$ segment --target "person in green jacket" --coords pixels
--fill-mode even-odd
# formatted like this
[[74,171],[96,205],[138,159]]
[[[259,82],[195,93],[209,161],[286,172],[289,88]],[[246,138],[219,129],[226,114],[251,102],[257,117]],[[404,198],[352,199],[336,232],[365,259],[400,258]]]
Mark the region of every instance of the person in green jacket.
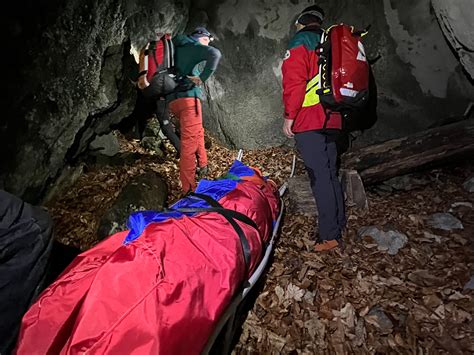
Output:
[[196,171],[202,177],[207,173],[208,169],[207,153],[204,144],[204,130],[202,122],[202,108],[201,101],[204,97],[202,85],[212,74],[216,69],[221,57],[221,52],[208,44],[214,39],[210,32],[205,27],[198,27],[189,35],[178,35],[173,40],[175,51],[175,64],[176,76],[182,80],[188,81],[193,84],[189,90],[174,92],[167,96],[170,111],[179,119],[181,147],[180,160],[179,164],[181,185],[184,192],[194,191],[196,185]]

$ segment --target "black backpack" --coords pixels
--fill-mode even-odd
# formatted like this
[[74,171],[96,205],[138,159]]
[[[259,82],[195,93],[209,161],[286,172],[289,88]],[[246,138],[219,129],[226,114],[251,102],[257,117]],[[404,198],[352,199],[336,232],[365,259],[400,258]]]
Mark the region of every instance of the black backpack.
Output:
[[174,65],[174,47],[170,34],[165,34],[160,36],[157,40],[150,42],[140,55],[140,60],[139,64],[140,72],[138,77],[145,75],[150,85],[141,91],[145,98],[155,100],[177,91],[186,91],[192,88],[194,84],[186,78],[178,77],[175,72]]

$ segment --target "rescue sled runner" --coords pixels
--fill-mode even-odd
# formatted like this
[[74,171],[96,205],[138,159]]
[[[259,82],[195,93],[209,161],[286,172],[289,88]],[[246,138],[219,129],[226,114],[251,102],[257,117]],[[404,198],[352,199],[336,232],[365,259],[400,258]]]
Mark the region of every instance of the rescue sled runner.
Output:
[[234,311],[262,274],[271,254],[282,214],[281,196],[286,191],[286,184],[278,190],[274,182],[236,159],[226,176],[217,180],[201,180],[195,193],[178,201],[168,210],[162,212],[144,211],[130,215],[129,230],[114,234],[96,246],[78,256],[56,281],[44,291],[23,318],[16,354],[196,354],[209,351],[221,330],[228,324],[228,331],[232,330]]

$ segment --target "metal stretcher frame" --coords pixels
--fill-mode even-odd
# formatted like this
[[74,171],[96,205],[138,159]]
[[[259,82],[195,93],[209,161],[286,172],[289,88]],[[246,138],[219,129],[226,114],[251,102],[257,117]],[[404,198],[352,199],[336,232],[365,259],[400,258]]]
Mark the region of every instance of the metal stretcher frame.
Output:
[[[221,317],[201,354],[206,355],[210,353],[218,338],[224,328],[226,329],[223,335],[224,337],[220,354],[229,354],[231,351],[231,345],[235,331],[235,318],[237,314],[238,307],[261,277],[265,270],[274,248],[276,242],[276,238],[280,228],[280,224],[284,209],[284,205],[282,199],[288,187],[288,183],[286,181],[279,189],[280,201],[281,209],[274,226],[272,235],[269,241],[265,247],[264,254],[258,266],[247,282],[245,283],[244,287],[233,299]],[[291,178],[294,174],[296,158],[294,155],[290,176]],[[236,159],[241,160],[244,152],[240,150]]]

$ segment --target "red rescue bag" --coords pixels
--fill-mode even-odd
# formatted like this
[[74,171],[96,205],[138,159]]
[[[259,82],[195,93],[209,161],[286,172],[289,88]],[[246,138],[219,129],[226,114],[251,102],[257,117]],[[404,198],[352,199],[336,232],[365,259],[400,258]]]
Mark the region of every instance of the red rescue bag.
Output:
[[145,72],[148,81],[151,81],[156,72],[173,68],[174,66],[174,49],[170,34],[166,34],[162,35],[158,35],[156,40],[150,42],[140,53],[140,61],[139,65],[141,73]]
[[366,56],[364,47],[361,40],[367,30],[361,31],[357,31],[351,26],[344,24],[339,24],[331,27],[323,33],[320,44],[317,49],[319,58],[320,87],[317,92],[320,97],[321,103],[326,110],[341,112],[345,112],[364,108],[369,100],[369,75],[370,69]]

